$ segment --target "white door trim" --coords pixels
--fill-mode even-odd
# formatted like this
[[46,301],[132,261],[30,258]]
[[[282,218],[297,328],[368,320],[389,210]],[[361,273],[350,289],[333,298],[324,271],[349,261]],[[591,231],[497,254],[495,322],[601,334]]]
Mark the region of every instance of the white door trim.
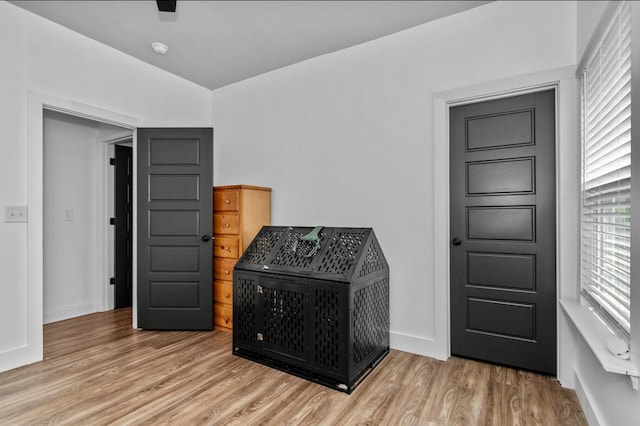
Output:
[[[17,348],[10,362],[14,366],[7,366],[11,368],[41,360],[43,356],[43,203],[43,111],[47,109],[135,130],[138,124],[138,119],[107,110],[33,90],[27,90],[27,199],[28,211],[27,234],[27,304],[26,308],[27,320],[26,341],[24,347]],[[135,259],[134,261],[134,295],[135,291]],[[134,153],[136,142],[134,133]]]
[[[573,66],[561,68],[433,94],[434,130],[433,180],[434,184],[434,238],[433,243],[434,263],[433,280],[435,287],[435,358],[442,359],[450,358],[450,312],[449,239],[449,110],[451,106],[483,101],[532,92],[552,87],[556,87],[556,172],[557,268],[556,277],[558,289],[556,297],[571,298],[578,295],[578,284],[575,270],[577,263],[579,233],[575,232],[575,223],[579,217],[579,176],[580,164],[579,145],[578,86]],[[573,388],[574,378],[572,367],[575,356],[575,338],[571,337],[571,330],[558,310],[558,378],[563,385]]]

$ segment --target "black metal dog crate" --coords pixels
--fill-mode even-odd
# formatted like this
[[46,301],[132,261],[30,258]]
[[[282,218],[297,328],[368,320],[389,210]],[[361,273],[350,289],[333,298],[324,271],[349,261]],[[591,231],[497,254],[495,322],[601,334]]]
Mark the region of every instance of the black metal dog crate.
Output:
[[[371,369],[377,365],[389,351],[389,267],[371,228],[298,228],[269,226],[262,228],[235,266],[233,296],[233,353],[331,387],[350,393]],[[303,238],[315,231],[320,244],[315,251],[299,247],[307,243]]]

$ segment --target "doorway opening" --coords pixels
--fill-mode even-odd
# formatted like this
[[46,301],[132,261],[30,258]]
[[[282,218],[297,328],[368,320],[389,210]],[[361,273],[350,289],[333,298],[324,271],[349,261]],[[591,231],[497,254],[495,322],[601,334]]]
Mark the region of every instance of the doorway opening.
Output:
[[115,243],[109,224],[105,219],[113,216],[114,194],[113,172],[109,172],[108,153],[118,143],[132,145],[132,129],[127,128],[51,109],[43,108],[43,323],[45,324],[114,308],[114,290],[109,279],[115,268],[113,251],[103,247],[106,238],[107,247]]
[[114,275],[110,281],[114,288],[114,308],[118,309],[132,306],[132,299],[133,225],[133,152],[131,139],[125,139],[124,141],[115,143],[115,154],[109,162],[114,168],[114,189],[113,193],[114,205],[114,214],[113,218],[114,226]]

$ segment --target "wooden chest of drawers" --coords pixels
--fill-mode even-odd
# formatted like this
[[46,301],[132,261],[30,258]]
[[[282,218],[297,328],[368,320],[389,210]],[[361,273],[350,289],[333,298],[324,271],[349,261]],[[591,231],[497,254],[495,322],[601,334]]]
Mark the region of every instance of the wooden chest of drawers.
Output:
[[213,187],[213,262],[214,280],[213,284],[214,304],[214,325],[218,328],[232,329],[233,279],[233,269],[237,260],[251,242],[259,230],[264,226],[270,225],[270,208],[271,188],[242,185]]

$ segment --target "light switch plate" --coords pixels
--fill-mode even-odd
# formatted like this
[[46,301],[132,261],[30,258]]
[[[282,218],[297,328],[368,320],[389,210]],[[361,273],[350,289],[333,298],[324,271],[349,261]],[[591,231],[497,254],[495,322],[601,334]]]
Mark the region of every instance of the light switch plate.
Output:
[[4,223],[22,223],[27,222],[27,206],[5,206],[5,210]]

